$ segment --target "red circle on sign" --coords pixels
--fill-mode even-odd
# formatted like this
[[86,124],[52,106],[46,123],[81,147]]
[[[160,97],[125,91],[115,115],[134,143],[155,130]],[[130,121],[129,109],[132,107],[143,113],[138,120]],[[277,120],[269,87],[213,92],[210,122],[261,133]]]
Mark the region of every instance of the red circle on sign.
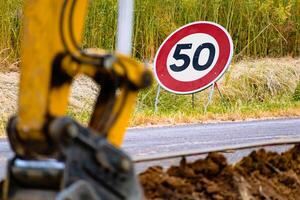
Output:
[[[156,78],[162,87],[171,92],[179,94],[189,94],[197,92],[205,89],[210,86],[218,80],[226,71],[230,63],[233,53],[233,45],[232,40],[228,32],[221,26],[217,24],[210,22],[195,22],[182,27],[177,30],[170,35],[163,43],[160,47],[155,57],[154,70]],[[190,35],[198,33],[203,33],[209,35],[214,38],[219,46],[219,55],[216,62],[212,68],[207,74],[200,78],[196,80],[190,81],[179,81],[172,77],[168,71],[167,64],[168,55],[174,46],[182,39]]]

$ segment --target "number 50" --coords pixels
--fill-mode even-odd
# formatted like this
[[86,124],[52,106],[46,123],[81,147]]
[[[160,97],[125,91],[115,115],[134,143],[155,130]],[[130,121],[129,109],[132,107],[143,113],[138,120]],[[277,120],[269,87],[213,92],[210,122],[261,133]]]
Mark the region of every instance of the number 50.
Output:
[[[193,68],[198,71],[202,71],[208,69],[211,65],[215,57],[215,48],[213,44],[209,43],[203,43],[197,48],[192,59],[193,63]],[[181,53],[181,50],[187,49],[191,49],[192,48],[192,44],[178,44],[176,47],[173,57],[174,59],[179,60],[183,60],[183,65],[179,66],[178,66],[175,64],[170,65],[171,70],[175,71],[176,72],[180,72],[184,70],[190,65],[191,61],[191,59],[187,54]],[[208,49],[209,51],[209,57],[207,61],[204,65],[200,65],[199,63],[199,59],[201,52],[204,49]]]

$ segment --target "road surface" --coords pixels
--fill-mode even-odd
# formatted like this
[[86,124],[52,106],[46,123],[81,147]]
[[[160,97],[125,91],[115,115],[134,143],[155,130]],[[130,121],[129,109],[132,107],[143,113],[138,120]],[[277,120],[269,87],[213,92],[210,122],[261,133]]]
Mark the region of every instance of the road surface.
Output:
[[[244,144],[279,139],[287,139],[300,138],[300,119],[284,119],[259,121],[235,122],[208,124],[201,124],[165,127],[149,128],[143,128],[129,129],[127,132],[123,148],[133,157],[153,155],[160,153],[176,152],[188,150],[196,150],[200,148],[207,148],[220,147],[239,144]],[[5,139],[1,139],[0,142],[0,176],[3,176],[5,160],[12,154]],[[232,153],[228,153],[227,156],[230,162],[234,162],[250,152],[252,149]],[[136,166],[139,172],[147,167],[147,166],[155,164],[169,165],[178,162],[178,159],[173,160],[141,164]],[[279,151],[285,151],[289,146],[282,146],[280,147],[273,147],[268,149]]]

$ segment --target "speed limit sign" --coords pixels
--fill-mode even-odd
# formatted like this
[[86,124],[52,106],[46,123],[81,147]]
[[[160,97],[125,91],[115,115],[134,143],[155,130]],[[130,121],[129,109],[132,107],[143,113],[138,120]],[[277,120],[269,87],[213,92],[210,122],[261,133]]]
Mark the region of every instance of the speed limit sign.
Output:
[[179,94],[191,94],[205,89],[217,81],[226,71],[229,65],[233,55],[233,45],[232,40],[228,32],[221,26],[215,23],[210,22],[200,21],[183,26],[171,34],[163,43],[160,47],[156,55],[154,65],[154,72],[157,80],[162,87],[171,92]]

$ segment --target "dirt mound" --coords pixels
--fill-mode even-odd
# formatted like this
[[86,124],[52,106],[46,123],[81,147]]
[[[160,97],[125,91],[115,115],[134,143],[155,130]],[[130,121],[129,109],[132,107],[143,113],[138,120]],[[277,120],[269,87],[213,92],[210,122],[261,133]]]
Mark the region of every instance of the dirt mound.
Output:
[[222,154],[214,153],[210,153],[205,159],[196,161],[192,163],[186,163],[185,159],[181,160],[180,166],[173,166],[165,171],[160,166],[152,167],[139,175],[141,183],[144,189],[146,199],[169,199],[176,200],[183,199],[187,200],[191,199],[226,200],[254,200],[258,199],[275,200],[288,199],[293,200],[300,199],[300,144],[281,154],[271,152],[267,152],[263,149],[252,152],[249,156],[245,157],[239,162],[234,165],[229,165],[226,159]]

